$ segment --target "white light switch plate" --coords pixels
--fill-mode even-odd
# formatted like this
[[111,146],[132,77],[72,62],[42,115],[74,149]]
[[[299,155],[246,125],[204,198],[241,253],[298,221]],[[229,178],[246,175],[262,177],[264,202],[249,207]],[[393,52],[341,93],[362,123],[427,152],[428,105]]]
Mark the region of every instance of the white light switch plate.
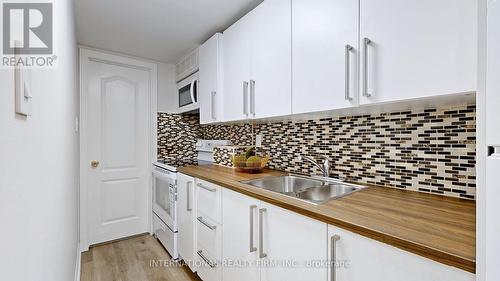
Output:
[[16,67],[15,72],[15,105],[16,113],[25,116],[31,116],[32,112],[32,107],[31,84],[31,70],[29,69]]

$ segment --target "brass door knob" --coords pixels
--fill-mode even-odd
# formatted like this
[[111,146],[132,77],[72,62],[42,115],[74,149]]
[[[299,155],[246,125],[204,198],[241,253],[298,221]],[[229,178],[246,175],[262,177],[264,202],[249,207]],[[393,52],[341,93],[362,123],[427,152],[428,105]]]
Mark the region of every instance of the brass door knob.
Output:
[[92,160],[91,163],[91,167],[93,168],[97,168],[99,166],[100,162],[97,160]]

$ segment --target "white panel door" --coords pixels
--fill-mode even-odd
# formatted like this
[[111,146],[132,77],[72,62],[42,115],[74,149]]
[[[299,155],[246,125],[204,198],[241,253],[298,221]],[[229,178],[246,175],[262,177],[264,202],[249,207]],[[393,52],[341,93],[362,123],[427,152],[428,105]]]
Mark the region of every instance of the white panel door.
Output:
[[[365,95],[361,97],[361,104],[397,101],[439,95],[476,91],[477,31],[477,0],[360,0],[360,41],[362,54],[367,53],[367,66],[363,68],[365,56],[361,56],[361,92]],[[371,43],[365,46],[365,38],[371,39]]]
[[487,144],[500,146],[500,126],[498,110],[500,109],[500,79],[498,78],[500,75],[500,2],[497,0],[488,2],[488,28],[487,39],[488,45],[487,50],[487,90],[486,116],[487,122]]
[[327,266],[309,266],[311,262],[324,261],[327,259],[327,225],[323,223],[286,210],[267,203],[262,202],[259,211],[260,216],[262,212],[262,218],[263,228],[260,230],[263,234],[262,241],[262,247],[258,246],[259,250],[267,256],[261,260],[262,264],[261,269],[261,281],[283,281],[326,280],[327,276]]
[[196,271],[193,262],[195,259],[195,244],[196,246],[195,237],[195,203],[194,201],[195,197],[194,178],[183,174],[178,174],[177,179],[177,207],[178,213],[177,217],[178,221],[178,235],[179,241],[178,252],[181,257],[188,265],[192,271]]
[[223,32],[223,71],[224,75],[223,86],[224,121],[230,121],[241,120],[249,118],[249,91],[250,61],[250,31],[248,15],[242,18]]
[[358,99],[358,68],[359,46],[358,42],[359,12],[359,0],[292,0],[292,49],[293,75],[292,79],[293,91],[292,101],[293,105],[293,113],[302,113],[331,110],[356,106]]
[[[396,248],[333,226],[329,226],[328,255],[330,260],[335,260],[335,267],[331,267],[328,272],[329,280],[356,281],[362,280],[379,281],[475,281],[475,275],[461,270],[454,267],[447,266]],[[332,239],[336,234],[338,239],[333,246]],[[334,252],[335,259],[332,258],[332,249]],[[331,278],[334,273],[336,278]]]
[[251,29],[250,52],[251,64],[250,81],[250,115],[254,118],[261,118],[286,115],[291,114],[291,0],[266,0],[247,15],[249,19]]
[[222,119],[223,110],[222,103],[222,34],[217,33],[202,45],[199,48],[199,94],[200,112],[200,123],[205,124],[223,120]]
[[224,238],[222,244],[223,258],[227,260],[245,264],[245,266],[229,265],[224,267],[222,276],[224,281],[260,281],[260,269],[257,264],[258,256],[258,241],[257,222],[259,200],[237,193],[228,189],[223,189],[222,195],[223,209],[223,234]]
[[150,75],[148,71],[118,64],[88,60],[85,68],[86,80],[82,81],[87,98],[87,158],[96,161],[93,168],[90,162],[86,167],[88,184],[89,237],[90,244],[99,243],[141,233],[148,232],[148,207],[149,170],[148,155],[149,148],[148,139],[150,118],[148,114],[149,102],[149,87]]

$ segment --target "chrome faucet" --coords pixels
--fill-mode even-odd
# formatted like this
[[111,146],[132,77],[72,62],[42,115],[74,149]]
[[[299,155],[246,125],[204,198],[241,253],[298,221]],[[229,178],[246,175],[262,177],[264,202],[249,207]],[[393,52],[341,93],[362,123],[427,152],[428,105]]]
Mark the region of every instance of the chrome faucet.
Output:
[[323,177],[329,177],[330,175],[330,163],[328,159],[328,158],[325,157],[322,165],[321,165],[315,160],[312,157],[299,155],[299,161],[303,161],[306,160],[310,162],[317,167],[323,172]]

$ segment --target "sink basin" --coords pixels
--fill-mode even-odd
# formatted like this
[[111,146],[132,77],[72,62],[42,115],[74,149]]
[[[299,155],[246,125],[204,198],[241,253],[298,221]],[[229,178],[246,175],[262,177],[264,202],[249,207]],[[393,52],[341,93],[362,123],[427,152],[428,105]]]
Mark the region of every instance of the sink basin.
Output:
[[320,204],[333,199],[345,196],[362,189],[366,187],[342,182],[334,179],[326,178],[315,178],[302,176],[288,175],[287,176],[267,177],[244,181],[241,182],[247,184],[260,188],[275,192],[299,199],[314,204]]
[[322,185],[322,181],[309,178],[290,175],[286,176],[268,177],[246,181],[241,182],[247,184],[268,190],[280,193],[287,194],[291,194],[299,192],[305,189],[317,186]]
[[316,203],[321,203],[334,198],[338,198],[349,194],[356,191],[358,189],[351,185],[343,184],[327,184],[325,185],[309,188],[296,194],[297,198]]

